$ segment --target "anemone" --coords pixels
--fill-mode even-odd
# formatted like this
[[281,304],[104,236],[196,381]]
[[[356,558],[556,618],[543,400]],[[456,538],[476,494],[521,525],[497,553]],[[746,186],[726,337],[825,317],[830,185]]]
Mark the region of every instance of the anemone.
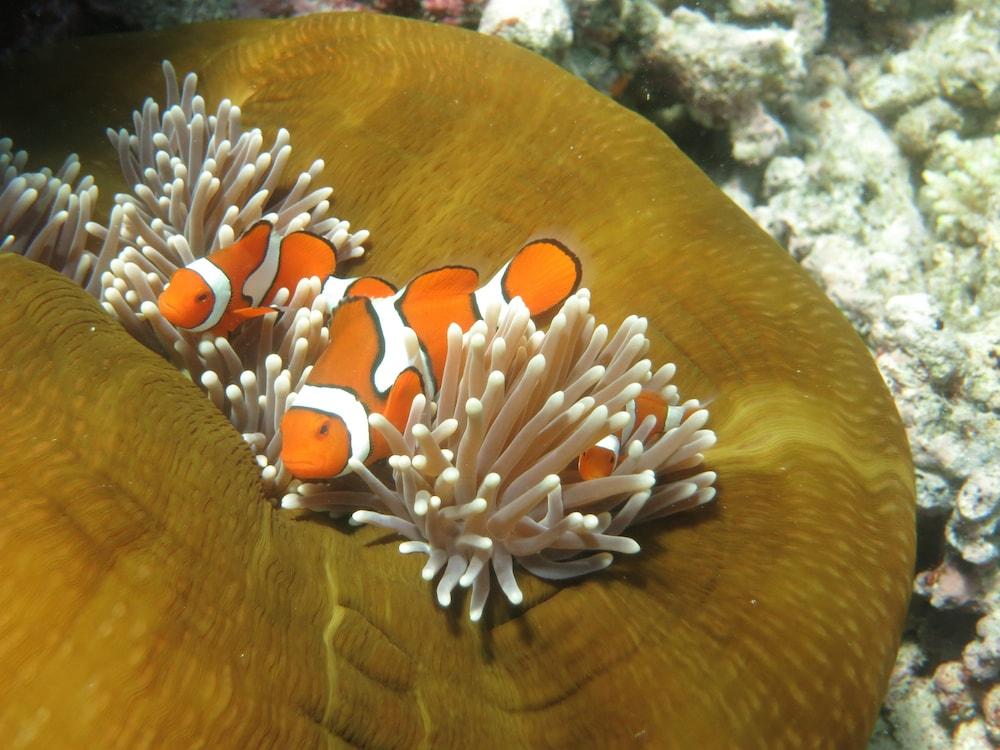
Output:
[[[377,413],[372,424],[399,451],[389,459],[395,485],[394,494],[358,460],[350,464],[372,493],[342,492],[336,484],[303,484],[292,478],[280,461],[281,420],[329,338],[327,305],[319,278],[301,280],[293,294],[281,289],[276,305],[283,309],[229,337],[191,334],[169,323],[155,303],[173,273],[197,258],[231,244],[237,235],[264,218],[280,234],[307,228],[331,241],[340,262],[361,256],[368,232],[348,233],[349,223],[328,217],[330,188],[307,190],[324,163],[317,159],[281,200],[268,202],[291,152],[288,132],[281,128],[271,149],[261,152],[261,131],[241,129],[239,108],[226,98],[210,116],[191,73],[180,88],[172,64],[163,61],[167,100],[163,112],[151,97],[133,115],[134,132],[106,130],[132,193],[117,193],[107,228],[85,220],[98,195],[91,177],[71,187],[81,165],[73,154],[55,177],[49,170],[17,178],[27,154],[12,155],[9,138],[0,143],[0,154],[13,167],[0,196],[0,219],[11,234],[4,247],[61,269],[79,283],[99,275],[103,307],[139,341],[165,355],[198,382],[249,444],[260,468],[265,491],[273,496],[291,488],[281,504],[337,513],[346,501],[367,507],[352,514],[352,522],[383,526],[411,539],[399,549],[429,555],[422,576],[429,581],[447,567],[438,586],[438,603],[448,607],[455,586],[472,587],[470,619],[480,620],[490,589],[490,560],[502,591],[514,606],[524,601],[512,563],[542,577],[559,580],[595,572],[612,563],[611,552],[636,553],[640,545],[620,533],[629,525],[707,502],[714,496],[714,472],[704,472],[685,481],[658,483],[656,475],[697,466],[716,437],[702,428],[709,414],[695,399],[680,406],[671,364],[652,373],[644,318],[630,315],[613,336],[589,314],[590,292],[584,289],[569,297],[547,331],[537,331],[519,297],[502,311],[495,307],[465,335],[454,323],[449,331],[444,380],[435,400],[417,397],[404,436]],[[627,451],[611,477],[563,483],[558,474],[605,435],[619,433]],[[630,424],[626,407],[644,388],[663,397],[666,433],[646,445],[653,424]],[[104,243],[102,255],[83,254],[84,228]],[[72,211],[71,232],[58,236]],[[117,258],[98,263],[121,245]]]
[[[0,609],[9,618],[0,630],[0,722],[7,737],[34,737],[39,745],[321,745],[458,747],[651,743],[658,747],[862,747],[867,740],[890,672],[910,589],[913,554],[913,481],[906,440],[889,395],[859,337],[802,270],[654,128],[546,62],[491,38],[384,17],[326,14],[288,21],[205,25],[152,36],[91,40],[31,64],[37,87],[6,79],[9,133],[43,162],[57,163],[71,147],[104,186],[100,132],[153,84],[151,71],[164,56],[200,73],[207,91],[226,92],[265,134],[295,123],[290,173],[308,169],[310,154],[336,154],[339,213],[366,220],[386,249],[365,260],[365,271],[405,279],[441,261],[442,247],[476,268],[492,267],[498,251],[558,228],[580,250],[600,317],[614,323],[643,310],[652,361],[678,363],[674,384],[709,401],[719,443],[706,456],[706,468],[719,473],[717,501],[700,511],[632,528],[644,554],[622,556],[606,574],[563,585],[524,576],[521,607],[491,606],[475,626],[427,604],[427,592],[411,582],[421,566],[369,525],[342,535],[269,506],[244,442],[199,390],[126,334],[67,280],[11,254],[0,258],[0,323],[5,405],[0,422],[9,449],[0,454],[0,564]],[[42,127],[69,114],[75,136]]]
[[243,129],[240,108],[224,98],[212,115],[197,90],[197,76],[189,72],[180,85],[170,61],[163,61],[166,95],[163,109],[150,97],[133,116],[133,131],[107,129],[107,136],[116,150],[123,175],[133,190],[116,196],[109,224],[120,227],[125,247],[101,277],[103,304],[140,342],[160,350],[204,388],[215,405],[226,414],[251,447],[260,466],[266,489],[279,495],[291,478],[276,464],[280,446],[279,427],[287,396],[301,387],[304,375],[325,347],[324,304],[318,279],[304,279],[295,290],[287,290],[275,301],[284,311],[243,329],[233,339],[194,334],[176,328],[160,314],[155,301],[176,269],[230,243],[258,220],[268,220],[279,235],[305,229],[328,239],[336,250],[338,263],[361,257],[368,231],[350,232],[350,223],[329,215],[332,188],[313,185],[326,165],[317,158],[280,193],[275,189],[289,181],[286,172],[292,149],[288,130],[280,128],[268,149],[260,129]]
[[[110,224],[121,224],[122,239],[127,245],[101,279],[105,307],[123,322],[129,332],[154,349],[158,344],[169,356],[196,338],[179,332],[156,314],[155,299],[175,270],[231,242],[261,218],[270,221],[279,235],[305,228],[330,240],[340,261],[361,257],[368,231],[350,232],[350,223],[329,215],[332,187],[312,187],[325,165],[322,159],[314,160],[279,198],[275,188],[288,179],[285,173],[292,149],[288,130],[280,128],[268,149],[260,129],[243,130],[240,108],[224,98],[212,115],[197,90],[197,76],[189,72],[180,88],[172,64],[163,61],[167,95],[163,112],[151,97],[133,116],[134,131],[107,129],[107,135],[117,153],[123,175],[133,192],[116,194]],[[187,356],[180,364],[191,364]]]
[[[394,451],[388,462],[392,475],[391,488],[356,458],[349,465],[371,491],[369,497],[324,484],[301,484],[281,501],[285,507],[303,507],[339,514],[353,510],[351,522],[382,527],[408,538],[399,551],[429,556],[421,574],[428,581],[441,574],[436,595],[440,606],[449,607],[455,587],[471,588],[470,619],[480,620],[491,588],[491,566],[506,598],[516,606],[524,599],[515,578],[513,562],[543,579],[562,580],[594,572],[610,565],[613,553],[638,553],[640,545],[622,533],[630,525],[701,505],[714,497],[715,472],[682,473],[699,465],[716,436],[703,428],[709,414],[695,399],[680,403],[678,389],[669,382],[676,368],[669,364],[653,372],[650,359],[639,359],[648,348],[645,318],[630,315],[613,335],[589,313],[590,293],[584,289],[569,297],[546,331],[537,330],[519,297],[502,311],[493,308],[467,332],[452,324],[440,393],[432,402],[418,395],[402,434],[380,414],[370,420]],[[625,457],[608,478],[581,480],[572,468],[579,454],[605,435],[622,431],[622,444],[628,446]],[[660,395],[668,406],[664,434],[649,440],[652,421],[631,425],[626,407],[643,389]]]
[[117,248],[113,238],[95,254],[87,248],[94,240],[87,232],[97,202],[98,189],[91,175],[80,178],[81,164],[76,154],[70,154],[59,169],[54,172],[47,167],[35,172],[27,170],[28,154],[25,150],[14,151],[12,138],[0,138],[0,252],[14,252],[51,267],[89,289],[95,289],[100,273]]
[[295,290],[283,290],[275,301],[281,312],[247,326],[233,339],[179,330],[161,315],[155,301],[177,269],[226,245],[259,220],[268,220],[279,235],[305,228],[331,241],[339,262],[362,257],[367,230],[351,232],[350,223],[329,215],[332,188],[313,185],[326,165],[317,158],[285,188],[291,148],[289,132],[281,127],[267,149],[260,129],[243,129],[240,108],[224,98],[212,114],[197,91],[197,76],[189,72],[180,84],[170,61],[162,61],[166,92],[163,108],[151,97],[132,116],[133,131],[106,129],[130,192],[117,193],[106,225],[91,220],[98,198],[98,187],[90,175],[76,181],[82,167],[75,153],[56,171],[25,172],[27,151],[13,152],[11,138],[0,139],[0,237],[4,237],[0,251],[16,252],[60,271],[102,300],[103,307],[139,341],[164,355],[199,384],[250,444],[269,494],[280,495],[291,478],[277,462],[281,444],[278,429],[288,395],[295,392],[328,341],[323,315],[327,310],[318,279],[304,279]]

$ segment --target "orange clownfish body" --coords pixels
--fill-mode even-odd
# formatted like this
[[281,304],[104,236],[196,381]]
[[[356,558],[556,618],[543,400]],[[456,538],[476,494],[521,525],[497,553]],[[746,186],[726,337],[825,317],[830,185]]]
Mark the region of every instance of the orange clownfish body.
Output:
[[651,415],[655,420],[652,429],[644,441],[647,446],[658,439],[663,433],[669,407],[668,403],[660,394],[653,391],[642,391],[634,400],[627,403],[625,408],[630,414],[629,421],[620,433],[606,436],[581,454],[578,460],[578,470],[581,478],[586,480],[610,476],[618,464],[622,456],[622,436],[633,432]]
[[336,269],[336,250],[330,242],[319,236],[305,231],[292,232],[282,237],[276,235],[270,222],[261,220],[247,230],[235,243],[199,259],[176,271],[156,303],[163,317],[177,327],[196,333],[210,331],[215,335],[227,335],[245,320],[274,311],[270,306],[281,287],[293,291],[300,280],[316,276],[325,281]]
[[[369,427],[368,417],[377,412],[402,431],[414,398],[419,392],[433,398],[442,377],[447,349],[447,330],[453,322],[466,332],[490,304],[499,304],[502,310],[515,296],[522,298],[533,317],[556,307],[578,288],[581,273],[579,261],[573,253],[554,240],[539,240],[527,244],[485,285],[478,288],[478,272],[466,267],[447,267],[422,274],[390,296],[348,297],[335,308],[330,327],[330,344],[320,357],[282,421],[282,459],[286,468],[299,479],[328,479],[347,473],[351,457],[368,465],[390,455],[382,435]],[[414,357],[405,344],[405,328],[414,331],[420,350]]]

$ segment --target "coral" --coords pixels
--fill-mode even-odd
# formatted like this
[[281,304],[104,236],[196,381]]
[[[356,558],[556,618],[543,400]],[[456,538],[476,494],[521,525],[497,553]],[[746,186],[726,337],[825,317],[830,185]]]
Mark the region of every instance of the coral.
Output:
[[935,670],[933,678],[933,686],[939,702],[950,721],[957,722],[973,718],[976,712],[976,700],[969,687],[962,665],[957,662],[947,662],[942,664]]
[[924,183],[919,194],[921,206],[940,239],[966,246],[981,245],[982,251],[993,255],[976,259],[982,271],[990,275],[974,281],[979,288],[989,288],[1000,282],[1000,170],[1000,135],[963,140],[952,130],[946,130],[935,140],[923,174]]
[[918,645],[914,643],[904,643],[900,649],[890,682],[886,701],[894,707],[891,713],[883,711],[868,746],[868,750],[912,750],[916,748],[927,750],[947,750],[952,746],[948,730],[939,725],[937,715],[939,704],[930,678],[922,674],[926,665],[926,657]]
[[563,0],[488,0],[477,28],[482,33],[500,37],[547,56],[558,57],[573,41],[573,30],[569,10]]
[[474,28],[480,17],[484,0],[233,0],[233,8],[229,17],[243,18],[274,17],[291,17],[326,12],[349,11],[373,11]]
[[995,684],[988,692],[983,701],[982,706],[986,728],[991,738],[994,743],[1000,743],[1000,685]]
[[977,630],[978,639],[967,645],[963,653],[963,665],[972,679],[982,683],[995,682],[1000,675],[1000,612],[995,610],[978,621]]
[[[575,15],[579,44],[610,62],[590,61],[573,46],[568,65],[606,88],[615,86],[614,72],[641,73],[627,90],[643,98],[630,102],[684,139],[685,117],[727,133],[735,164],[717,167],[718,152],[698,153],[712,174],[725,178],[727,191],[799,260],[847,315],[870,347],[907,426],[916,466],[918,497],[929,551],[926,567],[918,573],[914,589],[935,608],[991,616],[997,605],[998,506],[997,491],[1000,444],[1000,224],[1000,142],[996,133],[1000,115],[1000,8],[988,0],[943,3],[870,2],[868,12],[842,13],[815,3],[749,2],[660,3],[661,10],[628,6],[602,16],[600,3],[584,3]],[[893,714],[938,702],[927,673],[947,662],[925,654],[926,671],[890,695],[889,725],[928,730],[927,744],[944,743],[953,731],[957,742],[982,743],[990,730],[984,700],[996,683],[995,675],[972,678],[969,718],[931,732],[935,714],[914,721]],[[890,51],[882,51],[879,34],[895,40]]]
[[692,117],[706,127],[728,127],[732,135],[734,156],[741,161],[758,164],[776,153],[787,142],[787,135],[780,123],[769,113],[769,107],[780,104],[804,79],[806,46],[797,31],[773,28],[747,29],[735,25],[713,22],[704,14],[681,7],[661,19],[653,46],[648,55],[648,64],[662,67],[678,88],[680,95]]
[[886,56],[879,66],[868,70],[858,84],[859,99],[864,107],[883,116],[894,116],[935,96],[964,107],[993,110],[1000,108],[1000,9],[989,0],[957,3],[956,13],[941,16],[933,26],[905,51]]
[[959,129],[962,124],[962,117],[956,108],[940,97],[934,97],[906,111],[897,119],[894,131],[894,137],[904,152],[913,157],[922,157],[927,155],[935,145],[936,138],[943,133]]
[[845,311],[859,330],[867,333],[886,313],[885,301],[898,289],[907,288],[919,273],[922,253],[926,253],[929,238],[914,203],[908,166],[894,143],[875,118],[855,104],[838,88],[829,88],[820,96],[807,99],[798,111],[797,127],[808,130],[810,137],[799,145],[803,155],[774,158],[763,172],[762,203],[752,210],[756,220],[784,243],[800,263],[820,279],[828,295]]
[[[991,615],[997,606],[998,506],[998,452],[1000,448],[1000,288],[998,242],[1000,147],[997,137],[997,6],[987,2],[964,2],[951,11],[916,21],[916,9],[880,7],[878,11],[913,15],[906,50],[852,57],[865,43],[840,43],[813,60],[799,101],[786,109],[781,123],[791,134],[789,153],[769,160],[760,176],[740,171],[730,184],[732,194],[801,261],[851,319],[872,350],[906,424],[916,467],[918,496],[926,537],[928,566],[918,573],[914,590],[935,609]],[[925,649],[922,672],[890,692],[886,720],[898,735],[916,738],[914,727],[924,726],[926,746],[946,746],[951,733],[955,743],[985,748],[987,729],[984,699],[997,677],[942,658],[934,636],[908,647]]]
[[[525,35],[576,72],[681,133],[687,119],[726,132],[737,163],[727,189],[800,260],[848,315],[870,347],[906,421],[917,466],[918,507],[929,528],[942,529],[927,547],[945,546],[918,574],[915,591],[937,609],[981,612],[984,618],[996,611],[996,458],[1000,441],[1000,317],[997,209],[998,142],[995,134],[1000,98],[997,5],[991,0],[958,0],[955,4],[872,0],[852,15],[853,29],[827,27],[841,22],[819,1],[738,0],[688,4],[582,0],[569,4],[573,29],[554,44]],[[890,706],[911,707],[938,700],[926,673],[906,683],[914,692],[894,691]],[[979,702],[975,717],[954,727],[957,741],[979,742],[991,725],[986,702]],[[864,54],[881,46],[862,34],[877,24],[898,29],[889,51]],[[411,13],[437,14],[445,4],[411,3]],[[989,696],[996,677],[975,678],[974,691]],[[476,24],[474,4],[466,4],[460,23]],[[448,3],[443,19],[459,19],[458,3]],[[298,12],[321,4],[298,2]],[[927,671],[940,666],[928,656]]]
[[420,5],[423,18],[458,25],[471,23],[473,17],[479,13],[482,0],[421,0]]

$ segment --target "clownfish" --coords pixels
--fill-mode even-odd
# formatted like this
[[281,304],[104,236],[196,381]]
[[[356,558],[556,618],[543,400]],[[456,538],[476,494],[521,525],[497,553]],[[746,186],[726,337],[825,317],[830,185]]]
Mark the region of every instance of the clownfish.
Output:
[[[521,297],[533,317],[540,315],[560,304],[578,289],[581,273],[579,259],[556,240],[538,240],[527,244],[483,286],[478,288],[478,273],[469,267],[449,266],[422,274],[390,296],[351,296],[336,306],[330,325],[330,344],[317,361],[282,421],[282,462],[294,477],[307,480],[329,479],[349,472],[348,462],[352,457],[368,465],[388,456],[389,448],[381,434],[370,428],[368,417],[377,412],[402,431],[414,398],[421,392],[432,398],[441,382],[447,349],[447,330],[455,322],[465,332],[482,317],[481,312],[494,303],[504,307],[515,297]],[[405,344],[407,326],[415,333],[420,350],[414,358]]]
[[581,454],[578,459],[578,469],[581,479],[586,480],[610,476],[622,458],[622,436],[631,433],[642,424],[651,414],[655,420],[652,429],[644,441],[647,446],[658,439],[663,433],[668,413],[669,405],[662,395],[653,391],[642,391],[636,398],[625,405],[625,410],[629,413],[630,419],[621,432],[606,436]]
[[327,239],[306,231],[294,231],[282,237],[273,232],[273,226],[269,221],[263,220],[254,224],[233,244],[196,260],[175,272],[157,302],[161,315],[176,327],[196,333],[210,331],[215,335],[227,335],[246,320],[275,311],[270,305],[281,287],[293,291],[300,280],[316,276],[326,281],[336,270],[336,249]]

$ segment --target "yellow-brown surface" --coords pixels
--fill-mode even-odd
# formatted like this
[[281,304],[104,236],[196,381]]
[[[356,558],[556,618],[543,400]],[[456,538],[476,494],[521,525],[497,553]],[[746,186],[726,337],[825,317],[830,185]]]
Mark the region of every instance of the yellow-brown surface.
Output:
[[470,625],[461,610],[441,611],[418,576],[421,559],[401,556],[379,531],[350,532],[276,512],[261,499],[248,449],[197,389],[125,335],[71,284],[19,258],[0,258],[0,675],[0,735],[15,746],[412,747],[640,746],[690,748],[863,747],[885,687],[908,597],[913,548],[913,483],[907,445],[892,402],[858,336],[794,262],[728,200],[660,132],[552,65],[517,48],[470,33],[377,16],[320,16],[294,21],[212,25],[71,46],[15,84],[4,80],[7,135],[32,152],[32,164],[56,164],[76,149],[109,198],[116,166],[102,126],[119,126],[144,96],[162,92],[158,60],[170,56],[179,72],[198,71],[210,108],[226,95],[242,106],[247,125],[290,128],[298,163],[324,157],[337,213],[373,231],[370,258],[354,268],[404,281],[416,270],[456,261],[491,271],[527,238],[554,235],[579,250],[598,316],[613,324],[632,311],[650,317],[655,361],[677,361],[682,392],[709,401],[719,441],[707,461],[719,474],[719,499],[711,508],[639,531],[642,552],[585,581],[559,588],[525,581],[528,605],[516,611],[497,601],[482,625]]

